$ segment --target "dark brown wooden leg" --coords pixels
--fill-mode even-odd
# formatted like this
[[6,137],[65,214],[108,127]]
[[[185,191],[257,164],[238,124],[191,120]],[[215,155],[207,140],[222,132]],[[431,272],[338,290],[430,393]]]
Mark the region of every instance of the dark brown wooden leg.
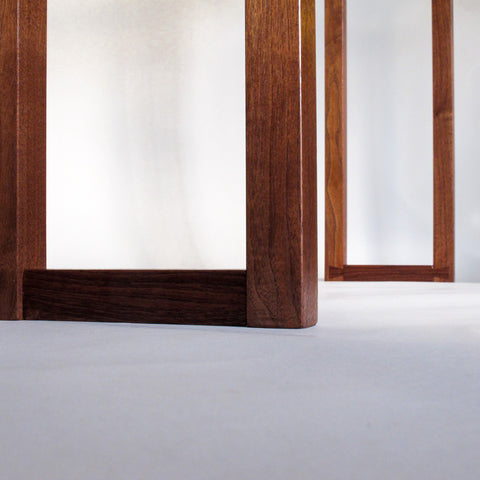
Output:
[[315,4],[313,0],[246,0],[247,165],[247,325],[257,327],[299,328],[314,325],[317,321],[317,275],[316,159]]
[[46,195],[45,191],[46,153],[46,0],[4,0],[0,8],[0,206],[0,319],[22,319],[22,280],[24,268],[46,268]]
[[447,278],[436,277],[434,281],[454,281],[455,247],[454,229],[455,219],[454,198],[455,194],[454,175],[454,93],[453,42],[453,7],[452,0],[432,0],[433,38],[433,78],[434,100],[434,243],[434,267],[438,269],[447,268],[449,273]]
[[346,191],[346,86],[346,0],[325,0],[325,7],[325,175],[325,280],[344,280],[342,275],[335,276],[331,274],[331,269],[342,269],[346,262],[346,208],[347,204]]

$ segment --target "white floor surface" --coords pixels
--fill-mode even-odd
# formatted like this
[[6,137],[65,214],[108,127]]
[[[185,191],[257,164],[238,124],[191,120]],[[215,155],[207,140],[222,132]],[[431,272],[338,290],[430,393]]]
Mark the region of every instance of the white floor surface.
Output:
[[396,480],[480,480],[480,284],[376,284],[320,283],[319,326],[301,331],[260,330],[231,328],[41,322],[0,322],[0,480],[137,480],[141,479],[170,480]]

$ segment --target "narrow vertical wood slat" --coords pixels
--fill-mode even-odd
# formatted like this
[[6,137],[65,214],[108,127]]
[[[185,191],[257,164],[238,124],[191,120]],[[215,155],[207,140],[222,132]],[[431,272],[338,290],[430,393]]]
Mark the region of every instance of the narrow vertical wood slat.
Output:
[[317,270],[316,167],[315,2],[310,0],[246,0],[247,176],[247,322],[249,326],[264,327],[300,328],[314,325],[317,320]]
[[436,281],[454,281],[455,242],[454,235],[454,197],[455,193],[454,184],[454,80],[453,49],[453,5],[452,0],[432,0],[433,52],[434,127],[434,268],[449,268],[449,274],[448,279],[437,278]]
[[19,305],[17,291],[19,277],[17,273],[17,246],[18,242],[17,227],[17,122],[17,87],[18,81],[17,58],[18,43],[17,38],[17,0],[4,0],[0,5],[0,319],[7,319],[19,318]]
[[19,67],[19,154],[18,158],[20,194],[18,198],[19,232],[20,236],[19,248],[22,274],[24,269],[46,269],[46,121],[47,43],[47,0],[20,0],[19,40],[20,44]]
[[0,204],[0,319],[22,319],[22,278],[24,269],[42,269],[46,267],[46,70],[46,0],[4,0],[0,7]]
[[330,267],[341,268],[346,264],[346,163],[346,81],[347,77],[346,64],[346,0],[325,0],[325,7],[325,280],[343,280],[342,276],[336,277],[330,276]]
[[301,304],[302,312],[301,316],[297,321],[297,326],[309,327],[316,324],[318,319],[318,231],[317,198],[317,115],[316,104],[317,100],[316,69],[316,19],[315,12],[316,4],[315,0],[301,0],[300,6],[301,10],[300,68],[301,88],[301,116],[300,120],[301,136],[300,168],[302,194],[301,199],[301,267],[302,271],[301,290]]

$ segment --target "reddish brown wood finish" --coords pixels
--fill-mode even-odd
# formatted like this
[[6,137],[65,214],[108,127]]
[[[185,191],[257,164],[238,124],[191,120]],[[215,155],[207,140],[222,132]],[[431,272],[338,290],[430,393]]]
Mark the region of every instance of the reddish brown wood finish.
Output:
[[26,270],[24,277],[24,315],[27,320],[56,320],[142,323],[191,324],[241,326],[246,326],[246,271],[108,271],[86,271],[44,270],[34,271]]
[[325,0],[325,7],[325,174],[325,280],[342,280],[341,276],[331,277],[330,272],[332,267],[341,268],[346,264],[346,159],[346,84],[347,80],[346,61],[346,0]]
[[316,153],[315,18],[315,0],[246,0],[246,85],[247,107],[247,320],[249,326],[295,328],[311,326],[317,322],[317,282]]
[[22,282],[23,270],[27,268],[45,268],[46,256],[46,152],[46,120],[45,111],[46,89],[46,4],[44,0],[3,0],[0,6],[0,217],[0,319],[22,319]]
[[331,267],[329,273],[330,279],[334,280],[337,278],[347,281],[414,281],[423,282],[444,281],[448,279],[449,275],[449,268],[435,268],[431,266],[399,266],[377,265],[345,265],[343,268]]
[[453,49],[453,0],[432,0],[433,51],[434,130],[434,268],[449,268],[449,276],[442,281],[454,281],[455,250],[454,203],[455,194],[454,187],[454,80]]
[[453,26],[452,0],[432,0],[433,50],[433,74],[434,110],[433,114],[434,138],[434,266],[346,266],[346,111],[346,0],[325,0],[325,39],[326,121],[326,191],[325,214],[326,218],[325,241],[325,280],[390,281],[454,281],[454,117],[453,94]]
[[298,328],[313,325],[317,320],[316,161],[315,0],[247,0],[246,33],[247,80],[247,188],[248,272],[172,271],[46,271],[45,132],[46,104],[46,0],[4,0],[0,7],[0,175],[0,313],[3,318],[120,321],[229,325],[246,325],[248,305],[248,326]]

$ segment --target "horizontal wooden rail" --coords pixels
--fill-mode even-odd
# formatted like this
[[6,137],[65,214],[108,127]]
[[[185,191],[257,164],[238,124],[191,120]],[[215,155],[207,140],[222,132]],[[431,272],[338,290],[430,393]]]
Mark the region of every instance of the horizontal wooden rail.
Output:
[[24,272],[23,297],[24,318],[28,320],[103,321],[110,322],[188,324],[239,326],[246,326],[246,272],[233,270],[199,271],[99,270],[28,270]]
[[346,265],[342,268],[334,267],[330,267],[329,272],[329,276],[330,280],[358,281],[415,281],[424,282],[445,281],[450,278],[450,270],[448,267],[444,268],[435,268],[432,266],[410,266],[402,265],[398,266],[384,265]]

